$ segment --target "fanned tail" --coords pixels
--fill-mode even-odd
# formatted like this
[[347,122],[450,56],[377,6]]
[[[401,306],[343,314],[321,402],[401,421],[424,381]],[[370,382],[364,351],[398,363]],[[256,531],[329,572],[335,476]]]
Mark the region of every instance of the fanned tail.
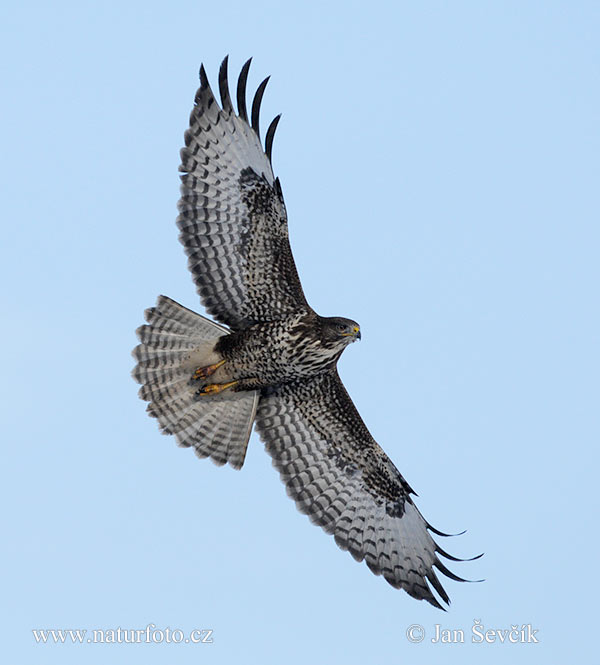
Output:
[[[156,306],[145,311],[146,324],[136,330],[140,343],[132,353],[137,362],[132,374],[134,379],[142,385],[139,394],[142,399],[149,402],[147,409],[149,414],[157,419],[162,433],[175,435],[178,445],[194,448],[200,458],[210,457],[218,466],[227,463],[238,470],[243,464],[258,402],[258,393],[225,391],[214,395],[197,395],[199,384],[191,379],[195,369],[217,363],[221,358],[214,350],[215,342],[230,331],[164,296],[159,296]],[[218,384],[220,368],[210,379]]]

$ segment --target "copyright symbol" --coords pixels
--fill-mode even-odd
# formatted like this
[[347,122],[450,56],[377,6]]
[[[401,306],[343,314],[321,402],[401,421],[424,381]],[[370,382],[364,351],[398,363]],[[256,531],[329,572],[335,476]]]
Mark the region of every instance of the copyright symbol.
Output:
[[412,643],[417,643],[422,642],[425,636],[425,631],[422,625],[416,624],[412,624],[407,628],[406,633],[407,639]]

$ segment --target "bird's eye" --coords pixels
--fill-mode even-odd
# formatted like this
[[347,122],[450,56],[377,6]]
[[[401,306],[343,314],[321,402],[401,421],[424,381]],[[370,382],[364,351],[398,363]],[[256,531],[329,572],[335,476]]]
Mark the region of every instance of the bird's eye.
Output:
[[343,332],[344,331],[346,330],[346,326],[343,324],[338,324],[338,330]]

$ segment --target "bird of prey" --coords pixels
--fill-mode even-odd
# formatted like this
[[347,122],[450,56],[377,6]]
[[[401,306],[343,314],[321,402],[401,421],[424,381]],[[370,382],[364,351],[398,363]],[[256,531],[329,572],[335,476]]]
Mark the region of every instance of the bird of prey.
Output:
[[346,347],[361,337],[359,324],[344,317],[321,317],[307,304],[289,245],[287,215],[279,179],[274,176],[271,159],[277,116],[268,127],[263,148],[260,137],[259,112],[268,77],[259,85],[248,114],[245,89],[251,60],[244,64],[237,85],[237,114],[230,96],[226,57],[219,71],[220,104],[216,101],[203,66],[181,158],[182,185],[177,223],[191,273],[205,310],[218,322],[211,321],[164,296],[144,314],[147,322],[136,331],[140,342],[133,353],[137,363],[132,375],[142,386],[139,393],[163,433],[174,435],[180,446],[193,447],[198,456],[241,469],[254,423],[297,508],[334,537],[337,544],[396,588],[443,609],[433,591],[447,604],[450,600],[434,569],[454,580],[466,581],[449,571],[437,555],[460,562],[440,548],[429,533],[445,536],[422,517],[413,500],[413,490],[370,434],[341,381],[335,365]]

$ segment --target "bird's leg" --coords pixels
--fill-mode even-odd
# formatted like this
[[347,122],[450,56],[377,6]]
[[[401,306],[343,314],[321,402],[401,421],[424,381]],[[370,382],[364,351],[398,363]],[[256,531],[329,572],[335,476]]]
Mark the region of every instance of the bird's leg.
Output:
[[205,379],[215,373],[217,369],[224,365],[226,361],[222,360],[215,364],[204,367],[197,368],[192,376],[192,380],[198,380]]
[[222,384],[211,384],[204,386],[198,390],[196,394],[201,395],[218,394],[225,390],[238,384],[240,381],[232,381]]

